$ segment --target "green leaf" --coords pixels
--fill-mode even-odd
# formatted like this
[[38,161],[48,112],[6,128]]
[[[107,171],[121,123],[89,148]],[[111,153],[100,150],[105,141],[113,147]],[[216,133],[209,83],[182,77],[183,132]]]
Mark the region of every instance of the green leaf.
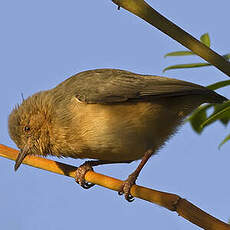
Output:
[[228,122],[229,124],[230,118],[230,111],[226,114],[227,115],[221,118],[220,119],[221,123],[226,126],[227,126]]
[[[225,124],[225,126],[229,123],[230,119],[230,110],[228,111],[224,113],[223,113],[219,119],[224,126]],[[222,108],[222,104],[218,104],[214,106],[214,111],[217,112],[221,110]]]
[[228,101],[224,103],[219,106],[218,110],[214,111],[212,115],[205,121],[201,124],[201,127],[204,127],[214,122],[218,119],[221,119],[225,114],[226,113],[230,111],[230,101]]
[[191,51],[177,51],[175,52],[171,52],[164,55],[164,57],[175,56],[184,56],[193,55],[197,55]]
[[222,146],[223,145],[228,141],[230,140],[230,133],[227,137],[226,135],[226,138],[219,144],[218,148],[219,150]]
[[206,119],[207,121],[207,112],[206,112],[208,108],[209,108],[213,105],[209,104],[208,104],[200,106],[198,109],[197,108],[194,112],[186,121],[189,121],[194,131],[200,134],[203,130],[203,126],[202,128],[201,125]]
[[195,68],[207,66],[211,66],[211,64],[207,63],[193,63],[189,64],[180,64],[167,67],[162,71],[164,72],[168,70],[177,69],[191,68]]
[[226,81],[221,81],[208,86],[206,87],[209,88],[211,90],[216,90],[220,88],[222,88],[226,86],[230,85],[230,80],[224,80]]
[[207,46],[210,47],[211,44],[209,35],[210,34],[206,33],[204,34],[200,37],[200,41]]
[[[190,64],[180,64],[167,67],[164,70],[163,68],[163,72],[168,71],[166,70],[177,69],[191,68],[195,68],[208,66],[212,66],[211,64],[207,63],[192,63]],[[229,60],[230,58],[230,54],[226,54],[222,56],[227,60]],[[171,54],[176,53],[178,52],[173,52],[165,55],[166,56],[178,56],[176,55],[168,55]],[[188,52],[190,51],[178,51],[179,53]]]
[[229,60],[230,58],[230,53],[228,54],[223,55],[223,57],[227,60]]

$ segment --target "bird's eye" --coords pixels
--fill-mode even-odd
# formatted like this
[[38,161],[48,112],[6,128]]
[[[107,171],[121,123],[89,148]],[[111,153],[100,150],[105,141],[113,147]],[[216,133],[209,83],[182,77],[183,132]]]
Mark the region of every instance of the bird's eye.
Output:
[[30,127],[29,126],[25,126],[24,129],[25,133],[26,132],[30,131]]

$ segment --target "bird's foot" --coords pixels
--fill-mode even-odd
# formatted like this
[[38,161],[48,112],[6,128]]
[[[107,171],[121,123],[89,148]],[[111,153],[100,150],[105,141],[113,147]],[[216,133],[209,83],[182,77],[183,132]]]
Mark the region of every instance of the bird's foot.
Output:
[[93,169],[89,162],[85,162],[85,163],[78,167],[76,171],[75,180],[79,185],[85,189],[88,189],[94,186],[95,184],[87,182],[85,179],[85,174],[89,171],[93,171]]
[[134,197],[130,194],[130,192],[132,185],[134,185],[138,176],[139,175],[135,172],[133,172],[133,173],[129,175],[129,176],[123,183],[118,193],[119,195],[123,195],[124,194],[125,199],[129,202],[130,202],[134,201]]

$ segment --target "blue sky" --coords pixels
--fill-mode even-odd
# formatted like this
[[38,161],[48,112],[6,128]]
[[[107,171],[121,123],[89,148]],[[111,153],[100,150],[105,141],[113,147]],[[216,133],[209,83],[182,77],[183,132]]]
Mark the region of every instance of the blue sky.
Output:
[[[0,74],[1,78],[0,91],[1,102],[0,121],[1,130],[0,143],[13,147],[16,145],[10,140],[7,129],[7,122],[8,116],[14,105],[21,102],[21,93],[26,97],[38,91],[51,88],[70,76],[84,70],[107,67],[124,69],[139,73],[167,76],[194,82],[199,84],[206,85],[222,80],[229,79],[218,70],[213,67],[193,70],[175,70],[162,74],[162,68],[172,64],[196,61],[200,58],[162,58],[166,52],[184,49],[181,45],[135,16],[122,9],[118,11],[116,6],[110,0],[96,1],[85,0],[81,1],[71,0],[67,1],[41,0],[37,1],[21,0],[9,0],[0,2],[0,22],[1,26],[0,47]],[[96,186],[88,191],[81,189],[72,179],[30,167],[22,165],[16,174],[13,169],[14,162],[0,157],[0,225],[2,229],[33,230],[45,229],[54,230],[74,228],[115,229],[119,228],[124,229],[128,227],[133,229],[148,228],[156,229],[191,230],[199,228],[177,215],[161,207],[136,199],[134,203],[129,203],[112,191]],[[137,184],[164,191],[175,193],[187,199],[209,213],[225,221],[230,218],[230,203],[229,166],[230,158],[229,149],[230,143],[225,144],[220,151],[216,148],[220,142],[228,133],[229,129],[216,122],[199,136],[192,131],[189,124],[185,124],[157,155],[151,158],[138,179]],[[190,33],[198,38],[205,32],[209,32],[214,50],[221,54],[230,53],[228,24],[230,3],[228,0],[220,1],[164,1],[147,1],[157,10]],[[130,164],[111,165],[97,167],[95,171],[122,179],[135,169],[137,162]],[[81,160],[64,159],[63,161],[76,165],[82,164]],[[228,97],[227,89],[218,91]]]

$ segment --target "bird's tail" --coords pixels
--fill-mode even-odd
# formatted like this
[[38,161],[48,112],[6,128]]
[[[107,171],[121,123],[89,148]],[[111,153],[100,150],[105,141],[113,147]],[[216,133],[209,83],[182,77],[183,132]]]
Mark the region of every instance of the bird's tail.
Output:
[[209,89],[206,95],[207,101],[209,103],[224,103],[222,102],[227,101],[229,100],[225,97],[219,94],[214,91],[210,90]]

